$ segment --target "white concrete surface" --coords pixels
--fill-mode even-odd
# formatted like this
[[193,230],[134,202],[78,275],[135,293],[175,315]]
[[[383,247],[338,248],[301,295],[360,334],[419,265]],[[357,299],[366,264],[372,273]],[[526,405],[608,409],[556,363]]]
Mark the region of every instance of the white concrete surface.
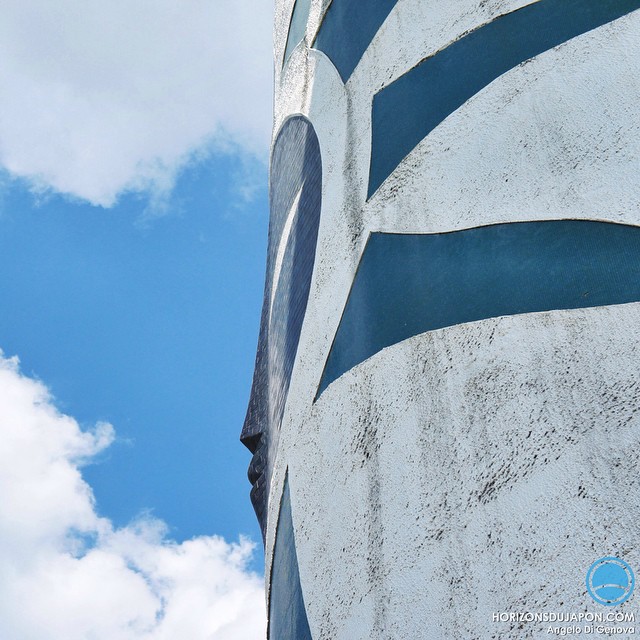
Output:
[[[300,112],[312,120],[322,148],[324,194],[316,263],[309,303],[289,392],[270,497],[266,567],[270,568],[280,496],[288,467],[302,587],[315,640],[547,638],[547,626],[491,622],[492,611],[603,611],[585,594],[584,575],[591,562],[604,555],[621,555],[640,571],[639,415],[640,399],[640,305],[540,313],[486,320],[420,335],[381,351],[334,382],[314,405],[313,399],[366,239],[371,231],[428,233],[508,221],[579,218],[640,224],[640,11],[579,37],[510,71],[480,92],[423,140],[367,203],[372,97],[380,88],[472,28],[530,2],[473,0],[400,0],[345,87],[327,56],[309,48],[328,2],[313,1],[307,35],[281,70],[292,0],[276,2],[274,135],[287,116]],[[638,596],[619,608],[640,613]]]

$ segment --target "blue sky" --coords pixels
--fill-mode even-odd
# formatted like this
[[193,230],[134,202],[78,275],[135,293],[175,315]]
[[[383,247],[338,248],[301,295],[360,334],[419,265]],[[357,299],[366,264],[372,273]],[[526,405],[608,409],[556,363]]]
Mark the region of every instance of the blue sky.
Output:
[[263,185],[250,202],[234,203],[233,174],[237,168],[233,158],[213,156],[182,171],[163,216],[145,219],[145,201],[138,196],[125,197],[108,211],[51,194],[39,202],[20,182],[6,184],[0,216],[0,298],[4,301],[0,325],[3,352],[20,357],[23,372],[46,382],[55,397],[57,406],[87,426],[103,420],[116,426],[117,440],[102,457],[83,471],[96,496],[99,510],[121,526],[147,508],[169,524],[176,540],[214,532],[234,539],[241,531],[259,540],[259,530],[248,500],[247,466],[250,456],[238,440],[248,396],[255,353],[264,274],[267,221],[266,168],[253,168],[263,174]]
[[[185,1],[160,0],[151,8],[142,0],[110,3],[41,0],[33,7],[11,0],[0,11],[0,54],[6,63],[0,73],[0,156],[0,374],[0,428],[7,443],[4,475],[0,474],[0,518],[12,524],[0,529],[0,545],[18,550],[7,560],[12,568],[0,581],[0,637],[131,640],[176,637],[234,639],[260,637],[263,619],[261,535],[248,498],[246,471],[250,455],[238,441],[250,389],[263,289],[268,218],[267,163],[271,100],[271,2]],[[41,589],[43,575],[57,576],[55,583],[72,584],[77,575],[90,604],[76,594]],[[181,613],[187,585],[203,593],[200,610]]]

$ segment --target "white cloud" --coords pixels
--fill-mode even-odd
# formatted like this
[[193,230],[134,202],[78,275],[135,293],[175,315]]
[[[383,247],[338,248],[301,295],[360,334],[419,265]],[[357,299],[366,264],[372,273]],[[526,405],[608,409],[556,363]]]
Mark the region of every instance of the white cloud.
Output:
[[108,519],[97,516],[90,487],[83,481],[79,466],[109,445],[115,435],[110,424],[99,424],[92,433],[82,432],[75,420],[56,411],[45,385],[19,373],[17,359],[7,359],[0,354],[0,567],[0,638],[21,640],[257,640],[265,637],[265,612],[262,579],[246,570],[253,546],[246,539],[231,545],[219,537],[201,537],[178,544],[167,539],[164,523],[148,518],[116,530]]
[[196,152],[206,147],[266,157],[271,121],[272,47],[272,0],[53,0],[3,0],[0,11],[0,163],[11,175],[29,180],[36,189],[51,189],[104,206],[111,206],[122,191],[166,192],[171,188],[177,170]]

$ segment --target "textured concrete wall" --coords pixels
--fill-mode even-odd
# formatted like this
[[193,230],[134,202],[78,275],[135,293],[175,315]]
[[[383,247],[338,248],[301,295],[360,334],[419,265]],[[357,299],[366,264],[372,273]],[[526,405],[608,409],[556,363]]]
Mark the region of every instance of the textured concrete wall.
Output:
[[[534,3],[522,0],[398,0],[345,84],[329,57],[312,46],[329,2],[311,0],[305,35],[282,66],[294,0],[276,2],[274,137],[289,116],[300,113],[311,121],[321,146],[323,192],[316,258],[306,312],[273,461],[266,528],[267,581],[269,585],[280,502],[287,473],[301,587],[312,638],[336,639],[547,638],[548,623],[493,622],[492,612],[529,611],[601,611],[586,593],[585,572],[600,556],[618,556],[640,569],[640,370],[640,303],[524,314],[482,320],[423,333],[383,349],[332,382],[316,400],[319,384],[367,239],[372,232],[433,234],[504,222],[564,219],[585,219],[640,225],[640,12],[629,3],[629,13],[539,54],[501,75],[448,116],[412,150],[368,200],[373,96],[421,61],[494,19]],[[615,610],[639,612],[637,596]]]

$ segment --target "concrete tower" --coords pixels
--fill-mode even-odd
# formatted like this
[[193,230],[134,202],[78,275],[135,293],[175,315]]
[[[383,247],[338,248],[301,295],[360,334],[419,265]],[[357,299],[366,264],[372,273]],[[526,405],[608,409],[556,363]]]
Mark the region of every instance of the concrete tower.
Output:
[[[277,0],[275,28],[275,111],[270,184],[271,211],[266,287],[254,381],[242,439],[255,454],[249,471],[254,505],[265,536],[270,640],[464,639],[549,637],[549,627],[566,627],[563,615],[635,615],[632,568],[640,566],[640,0]],[[603,557],[616,557],[622,577],[599,601],[593,563]]]

